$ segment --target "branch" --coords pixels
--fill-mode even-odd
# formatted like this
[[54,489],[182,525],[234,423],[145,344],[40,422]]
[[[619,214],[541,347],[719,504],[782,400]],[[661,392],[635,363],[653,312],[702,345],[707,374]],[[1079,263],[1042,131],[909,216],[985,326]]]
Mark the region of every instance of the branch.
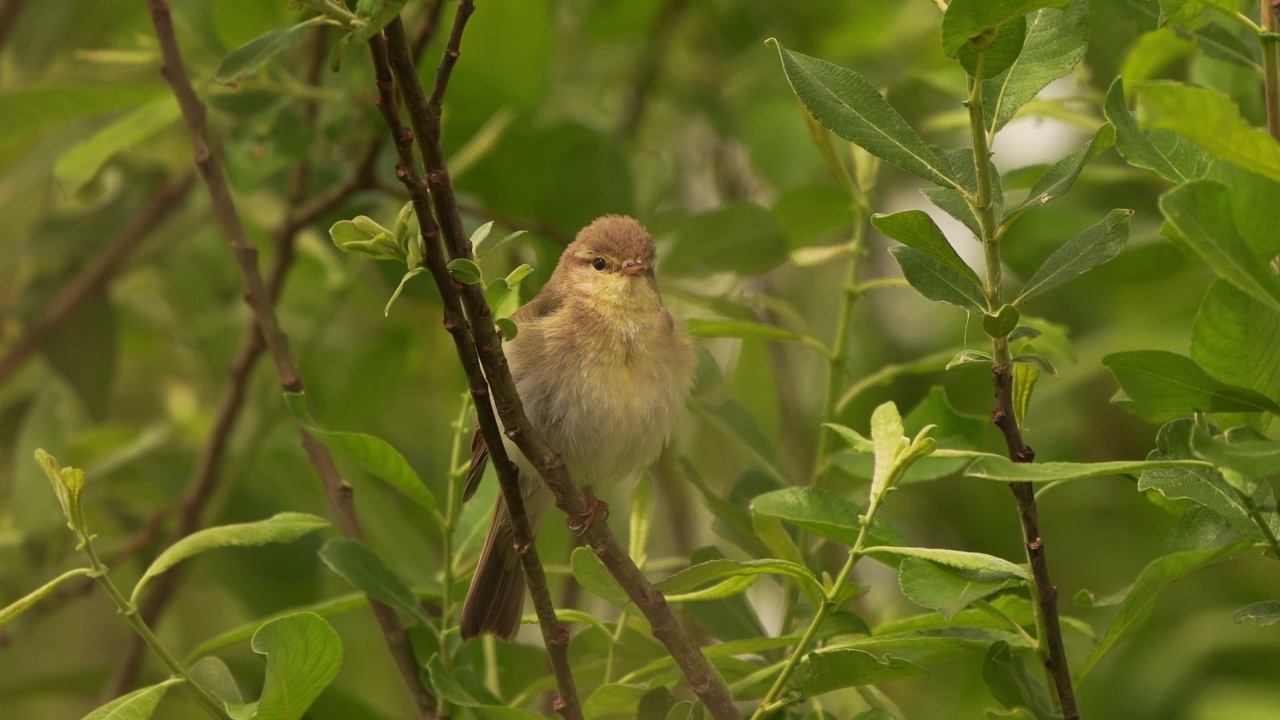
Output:
[[[447,304],[456,307],[460,294],[475,341],[472,351],[459,345],[459,354],[475,391],[483,387],[487,377],[495,408],[509,437],[536,469],[556,498],[557,505],[581,526],[587,542],[651,624],[654,636],[664,644],[696,693],[717,720],[741,717],[725,687],[697,646],[680,627],[661,593],[652,586],[619,544],[605,522],[590,522],[594,507],[572,481],[562,458],[534,431],[524,411],[480,285],[458,285],[449,278],[438,250],[431,250],[432,274]],[[419,208],[423,190],[419,183],[406,183],[414,197],[420,222],[433,211],[440,224],[439,230],[452,258],[472,259],[472,251],[449,179],[441,139],[441,106],[449,78],[458,58],[462,32],[474,6],[471,0],[460,0],[449,42],[438,69],[430,97],[425,96],[398,18],[386,27],[390,65],[403,94],[413,130],[412,135],[397,134],[397,144],[407,137],[415,138],[423,158],[431,208]],[[476,404],[489,450],[503,446],[494,421],[488,417],[488,401]],[[484,374],[469,359],[477,349]],[[429,246],[436,240],[424,230]]]
[[[208,188],[214,213],[226,236],[246,286],[245,299],[251,307],[264,344],[273,359],[282,388],[287,392],[302,393],[306,388],[296,369],[273,307],[272,299],[258,266],[256,248],[248,241],[217,159],[207,143],[205,108],[193,89],[184,67],[166,0],[148,0],[150,14],[162,53],[161,74],[172,88],[182,110],[194,147],[196,165]],[[422,717],[429,718],[435,715],[436,700],[422,684],[417,663],[400,620],[393,609],[370,597],[370,606],[382,630],[386,644]],[[338,523],[344,534],[359,541],[362,534],[353,501],[351,487],[340,477],[329,451],[304,430],[300,429],[303,447],[319,475]]]
[[645,112],[648,99],[661,71],[664,58],[677,20],[688,4],[687,0],[666,0],[659,10],[637,64],[634,77],[627,96],[617,126],[617,134],[623,137],[632,137],[639,128]]
[[45,344],[82,304],[102,292],[116,272],[137,247],[176,209],[194,181],[194,173],[189,173],[176,182],[163,188],[157,193],[149,207],[112,240],[96,261],[56,298],[42,317],[8,351],[0,360],[0,386],[4,385],[33,356],[43,348]]
[[[438,241],[439,229],[433,216],[427,186],[418,172],[413,149],[413,135],[403,125],[395,99],[392,67],[386,38],[376,34],[369,41],[378,95],[378,106],[393,140],[398,157],[397,176],[405,185],[414,206],[425,242],[425,262],[441,293],[445,328],[450,334],[465,371],[480,427],[498,476],[512,526],[517,549],[558,687],[554,707],[567,720],[579,720],[583,717],[568,659],[569,630],[556,618],[545,575],[524,507],[517,468],[507,455],[489,398],[489,391],[442,247]],[[400,31],[397,37],[403,41],[403,25],[396,19],[392,24]],[[413,58],[409,55],[405,59],[413,69]],[[454,38],[460,35],[455,26]],[[457,47],[451,38],[450,48]],[[406,44],[399,49],[409,51]]]
[[3,0],[0,3],[0,50],[2,50],[11,32],[15,26],[25,3],[25,0]]

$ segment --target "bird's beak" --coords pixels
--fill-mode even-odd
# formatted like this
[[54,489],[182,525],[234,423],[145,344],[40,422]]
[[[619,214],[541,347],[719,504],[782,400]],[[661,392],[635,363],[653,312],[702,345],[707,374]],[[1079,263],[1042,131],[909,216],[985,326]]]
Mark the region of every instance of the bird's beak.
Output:
[[632,276],[644,273],[648,268],[642,261],[629,261],[621,268],[620,273],[625,276]]

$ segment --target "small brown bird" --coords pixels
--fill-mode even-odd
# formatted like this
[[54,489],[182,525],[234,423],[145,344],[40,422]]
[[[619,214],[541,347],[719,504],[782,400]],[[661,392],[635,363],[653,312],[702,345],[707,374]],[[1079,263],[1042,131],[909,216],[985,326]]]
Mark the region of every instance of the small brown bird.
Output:
[[[696,362],[695,350],[682,325],[662,304],[654,275],[654,241],[642,225],[633,218],[611,215],[595,220],[567,247],[546,287],[511,316],[518,326],[517,336],[503,347],[531,426],[562,456],[575,482],[583,489],[632,477],[653,461],[669,437],[690,393]],[[500,497],[462,612],[459,631],[464,639],[486,632],[507,640],[517,633],[523,608],[524,580],[505,503]],[[530,524],[535,533],[553,498],[528,461],[508,439],[505,449],[520,469],[520,483]],[[477,432],[464,498],[471,497],[484,471],[489,451]]]

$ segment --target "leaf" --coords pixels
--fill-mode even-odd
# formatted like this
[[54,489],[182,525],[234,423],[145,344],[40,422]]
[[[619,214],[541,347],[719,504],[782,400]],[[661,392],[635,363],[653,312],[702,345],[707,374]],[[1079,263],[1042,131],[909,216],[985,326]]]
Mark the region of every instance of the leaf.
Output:
[[1140,105],[1146,114],[1146,126],[1175,132],[1185,137],[1217,159],[1224,160],[1274,180],[1280,180],[1280,145],[1267,134],[1266,130],[1253,127],[1240,115],[1235,102],[1228,96],[1216,90],[1171,82],[1151,82],[1138,85],[1136,90]]
[[[368,607],[368,598],[362,593],[351,593],[303,606],[289,609],[264,619],[257,619],[232,628],[202,642],[189,652],[186,659],[187,663],[223,649],[251,639],[254,633],[265,621],[300,612],[308,612],[321,617],[331,617],[356,611]],[[438,594],[417,593],[416,597],[423,599],[438,599]]]
[[[1010,67],[1020,55],[1024,44],[1027,28],[1026,16],[1019,16],[1003,24],[999,29],[995,37],[985,49],[985,56],[982,71],[984,78],[994,77]],[[967,42],[959,48],[958,57],[961,65],[971,77],[977,75],[979,53]]]
[[1021,107],[1031,100],[1053,81],[1070,73],[1084,55],[1087,46],[1089,26],[1089,4],[1087,0],[1075,0],[1069,3],[1056,3],[1062,10],[1046,7],[1028,16],[1028,25],[1021,53],[1007,71],[984,82],[984,113],[987,127],[996,130],[1002,129]]
[[865,149],[870,153],[940,186],[960,188],[949,169],[869,81],[857,73],[830,63],[785,49],[775,40],[770,40],[778,50],[784,71],[795,94],[819,123],[841,137]]
[[643,569],[647,556],[648,541],[653,523],[654,495],[652,482],[643,476],[637,483],[631,498],[631,516],[630,514],[628,553],[638,567]]
[[476,258],[480,259],[490,254],[504,245],[524,235],[529,233],[525,230],[518,230],[507,235],[492,243],[488,244],[481,250],[476,250]]
[[786,262],[789,250],[786,240],[772,213],[768,209],[751,202],[739,201],[728,203],[719,209],[687,217],[674,228],[675,242],[662,264],[664,274],[685,275],[701,275],[711,272],[730,272],[745,276],[762,274]]
[[[98,421],[105,420],[109,412],[116,369],[123,357],[119,351],[120,333],[116,308],[107,292],[93,294],[80,304],[44,345],[41,353],[49,363],[70,385],[91,416]],[[86,352],[86,348],[92,348],[94,352]]]
[[1263,627],[1280,623],[1280,601],[1264,601],[1249,605],[1236,612],[1233,616],[1233,621],[1237,624],[1241,624],[1248,620],[1258,627]]
[[1028,482],[1037,483],[1060,482],[1090,478],[1123,475],[1135,475],[1149,470],[1173,467],[1198,466],[1205,467],[1201,463],[1178,460],[1144,460],[1085,463],[1057,462],[1015,463],[1002,455],[982,454],[965,470],[965,477],[1003,482]]
[[908,448],[908,443],[904,436],[903,423],[899,412],[894,402],[887,402],[880,405],[873,411],[871,419],[871,431],[875,465],[869,491],[869,503],[878,503],[887,491],[891,489],[898,460]]
[[997,28],[1016,18],[1045,7],[1066,7],[1070,0],[950,0],[943,17],[942,30],[943,51],[949,57],[955,57],[962,45],[989,29]]
[[858,685],[875,684],[914,677],[928,676],[928,671],[904,659],[887,655],[879,658],[868,652],[852,649],[825,649],[808,653],[804,661],[810,671],[800,687],[806,697],[812,697],[839,689]]
[[444,667],[439,655],[434,653],[425,665],[432,686],[440,697],[452,704],[467,707],[474,707],[479,704],[465,688]]
[[254,652],[266,656],[265,684],[253,720],[300,720],[314,701],[335,677],[342,663],[343,651],[341,640],[329,623],[313,613],[296,613],[265,623],[255,634],[250,645]]
[[1236,229],[1255,257],[1269,263],[1280,251],[1280,234],[1274,230],[1280,223],[1280,205],[1271,201],[1280,194],[1280,182],[1247,171],[1229,163],[1213,163],[1205,177],[1226,186],[1231,189],[1231,208]]
[[1212,378],[1191,359],[1171,352],[1152,350],[1141,350],[1109,354],[1102,361],[1114,374],[1128,398],[1124,405],[1127,410],[1149,422],[1160,423],[1197,412],[1265,412],[1280,413],[1280,405],[1254,391],[1225,384]]
[[962,576],[980,582],[1003,582],[1007,580],[1024,580],[1029,582],[1031,578],[1029,572],[1024,568],[1001,558],[980,553],[934,548],[887,546],[885,547],[869,547],[864,550],[864,554],[880,559],[879,555],[886,555],[925,560],[953,569]]
[[396,608],[425,627],[432,627],[432,621],[407,585],[400,578],[377,554],[357,540],[343,537],[330,539],[318,552],[320,559],[333,571],[357,589],[389,606]]
[[919,191],[936,206],[968,228],[975,240],[980,237],[982,233],[979,219],[972,205],[959,190],[942,187],[926,187]]
[[1158,594],[1171,583],[1181,579],[1195,570],[1234,555],[1252,546],[1253,541],[1243,541],[1207,550],[1173,553],[1158,558],[1146,566],[1128,592],[1118,613],[1098,643],[1076,671],[1073,680],[1076,685],[1086,676],[1105,654],[1123,639],[1141,627],[1150,616]]
[[694,337],[724,337],[744,339],[781,340],[800,342],[804,339],[797,334],[779,327],[746,321],[731,320],[686,319],[685,322],[688,333]]
[[1257,300],[1223,280],[1217,280],[1210,287],[1201,303],[1192,328],[1191,357],[1209,374],[1218,380],[1256,391],[1275,401],[1280,401],[1280,312]]
[[771,443],[748,410],[730,398],[717,407],[711,407],[701,403],[694,403],[690,405],[700,417],[734,440],[743,452],[781,485],[791,484],[785,472],[781,469]]
[[143,589],[149,580],[187,559],[207,551],[227,547],[253,547],[272,543],[291,542],[309,533],[331,526],[328,521],[315,515],[293,512],[283,512],[261,521],[213,527],[196,532],[174,543],[152,562],[137,583],[132,594],[131,602],[136,605]]
[[77,568],[66,572],[0,610],[0,630],[9,625],[21,615],[47,596],[65,581],[78,577],[85,577],[92,576],[94,571],[90,568]]
[[1177,238],[1202,258],[1216,274],[1274,310],[1280,311],[1280,281],[1264,262],[1257,258],[1239,234],[1233,220],[1233,197],[1231,189],[1219,183],[1203,180],[1184,184],[1159,198],[1162,212],[1177,232]]
[[[1161,25],[1173,23],[1185,23],[1197,18],[1204,9],[1206,4],[1209,0],[1159,0],[1160,8],[1160,16],[1159,21]],[[1231,10],[1238,10],[1238,2]]]
[[1020,318],[1020,313],[1013,305],[1007,304],[1000,308],[999,312],[995,314],[983,314],[983,329],[991,338],[1003,338],[1009,335],[1016,328]]
[[354,40],[358,42],[364,42],[381,32],[384,27],[399,15],[408,0],[362,0],[357,6],[358,16],[364,24],[353,32]]
[[956,270],[911,247],[902,246],[890,248],[890,252],[901,267],[905,278],[921,295],[932,301],[952,304],[978,314],[985,312],[987,301],[982,289],[973,278]]
[[[753,499],[751,506],[753,514],[778,518],[817,535],[851,547],[855,544],[861,525],[862,508],[850,501],[819,488],[809,487],[791,487],[762,494]],[[877,523],[868,529],[866,541],[878,545],[900,544],[901,540],[888,528]]]
[[797,585],[811,601],[821,602],[822,586],[812,572],[803,566],[783,560],[769,559],[742,561],[716,559],[690,566],[654,584],[656,588],[666,594],[671,601],[679,601],[675,596],[692,592],[705,585],[727,578],[752,577],[760,575],[774,575],[788,577],[798,581]]
[[509,317],[507,318],[499,318],[495,320],[495,326],[501,334],[504,341],[508,342],[514,339],[518,333],[518,325]]
[[262,35],[237,48],[223,58],[215,74],[215,81],[225,85],[234,85],[247,76],[256,72],[276,55],[300,41],[310,29],[326,23],[324,16],[317,16],[289,27],[276,29]]
[[1088,141],[1047,169],[1031,188],[1025,200],[1006,214],[1011,215],[1024,209],[1042,206],[1063,195],[1070,189],[1087,163],[1112,146],[1115,142],[1115,134],[1109,125],[1103,125],[1089,142]]
[[136,145],[173,123],[180,115],[178,104],[172,96],[158,98],[137,108],[103,128],[89,138],[74,146],[58,158],[53,170],[66,196],[74,196],[83,186],[94,178],[103,165],[115,155]]
[[439,512],[435,496],[412,468],[402,454],[387,442],[375,436],[353,432],[328,431],[308,426],[308,432],[328,448],[354,462],[371,475],[381,480],[433,515]]
[[427,272],[427,268],[420,266],[407,271],[402,277],[393,293],[384,307],[384,317],[388,317],[392,306],[401,294],[408,281],[414,277],[423,273]]
[[205,657],[188,667],[188,675],[192,682],[206,690],[216,698],[222,702],[230,704],[243,704],[244,700],[239,688],[228,666],[220,659],[216,657]]
[[478,265],[472,260],[465,258],[455,258],[447,264],[448,271],[453,279],[464,284],[475,284],[482,281],[482,274]]
[[1262,437],[1243,439],[1226,442],[1212,436],[1200,428],[1194,426],[1191,430],[1190,447],[1196,456],[1211,462],[1220,467],[1231,469],[1253,480],[1264,480],[1280,473],[1280,444]]
[[473,253],[478,252],[478,249],[484,242],[490,234],[494,225],[494,221],[489,221],[479,226],[470,236],[469,241],[473,249]]
[[[1242,535],[1260,540],[1265,539],[1250,517],[1249,511],[1238,492],[1230,486],[1218,471],[1211,467],[1173,467],[1145,471],[1140,476],[1137,488],[1140,492],[1154,491],[1171,500],[1186,499],[1211,510]],[[1191,436],[1196,424],[1189,418],[1180,418],[1163,425],[1157,435],[1156,448],[1148,456],[1152,459],[1189,459],[1193,457],[1191,450]]]
[[583,701],[582,712],[584,717],[588,720],[592,720],[622,713],[634,713],[642,698],[648,691],[647,686],[643,685],[610,683],[597,688]]
[[570,559],[570,565],[575,579],[587,590],[618,607],[625,607],[630,601],[629,597],[600,560],[589,547],[578,547],[573,552]]
[[927,213],[919,210],[910,210],[889,214],[876,214],[871,217],[871,224],[886,236],[923,253],[964,275],[969,276],[973,283],[980,286],[981,282],[974,270],[963,261],[934,221]]
[[1010,580],[981,581],[955,574],[934,563],[920,558],[908,557],[903,560],[898,568],[900,589],[908,600],[922,607],[938,611],[948,622],[960,611],[976,601],[1008,587]]
[[1117,77],[1113,82],[1106,96],[1103,107],[1105,117],[1115,130],[1115,142],[1117,150],[1130,165],[1150,170],[1169,182],[1176,184],[1203,177],[1212,161],[1204,152],[1195,147],[1178,135],[1162,130],[1143,131],[1127,106],[1122,78]]
[[160,683],[131,692],[110,702],[85,716],[82,720],[146,720],[151,717],[159,703],[171,686],[185,682],[179,678],[172,678]]
[[1112,259],[1119,254],[1128,238],[1130,217],[1134,214],[1132,210],[1119,209],[1110,211],[1104,220],[1082,231],[1051,254],[1027,282],[1014,304],[1020,304],[1087,271]]
[[1007,643],[997,642],[992,645],[983,661],[983,680],[992,695],[1007,709],[1026,708],[1039,720],[1051,720],[1060,716],[1055,714],[1044,686],[1029,674],[1021,658],[1016,657],[1011,653]]
[[159,98],[172,96],[161,84],[132,85],[119,82],[78,85],[72,84],[48,84],[20,87],[11,83],[0,92],[0,126],[6,129],[0,136],[0,167],[6,167],[37,146],[37,141],[54,129],[76,119],[127,110]]

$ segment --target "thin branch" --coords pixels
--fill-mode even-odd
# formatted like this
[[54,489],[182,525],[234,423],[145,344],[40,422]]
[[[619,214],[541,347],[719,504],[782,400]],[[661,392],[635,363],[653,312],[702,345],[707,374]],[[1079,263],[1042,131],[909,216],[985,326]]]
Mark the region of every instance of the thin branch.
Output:
[[2,50],[9,37],[11,32],[15,26],[25,4],[25,0],[3,0],[0,4],[0,50]]
[[1259,0],[1262,32],[1258,35],[1264,62],[1264,94],[1269,133],[1273,139],[1280,141],[1280,36],[1276,36],[1277,26],[1276,8],[1273,0]]
[[618,136],[631,137],[639,129],[647,107],[648,100],[660,74],[675,27],[680,16],[688,5],[687,0],[666,0],[658,11],[635,69],[635,73],[617,125]]
[[[533,465],[556,498],[557,506],[569,515],[599,558],[649,621],[655,638],[662,642],[688,680],[692,688],[717,720],[740,717],[727,689],[699,649],[680,626],[663,597],[642,574],[604,522],[591,522],[596,506],[572,481],[563,460],[533,429],[518,394],[480,285],[453,283],[437,250],[429,253],[433,274],[447,308],[461,297],[474,338],[474,349],[459,347],[459,353],[473,388],[486,400],[476,404],[490,451],[503,446],[495,424],[489,415],[485,379],[506,434]],[[441,139],[441,106],[449,78],[457,60],[462,32],[474,7],[471,0],[460,0],[449,42],[438,69],[430,98],[426,97],[410,55],[402,24],[397,19],[387,26],[388,58],[404,97],[413,130],[412,135],[399,134],[396,139],[415,138],[424,160],[431,208],[420,207],[424,190],[418,183],[407,183],[420,220],[433,210],[440,223],[438,230],[452,258],[472,259],[472,252],[448,175]],[[471,360],[477,350],[484,372]],[[437,239],[423,230],[429,246]]]
[[426,19],[413,39],[411,51],[415,61],[420,60],[430,41],[437,34],[444,5],[444,0],[428,0],[426,12]]
[[194,173],[189,173],[176,182],[161,189],[155,196],[150,205],[127,227],[115,237],[92,265],[88,268],[55,299],[41,318],[8,351],[0,360],[0,386],[4,385],[26,362],[43,348],[46,343],[83,303],[99,294],[132,253],[177,207],[194,182]]
[[[194,147],[196,164],[209,190],[214,213],[226,236],[246,286],[246,300],[252,309],[264,343],[274,362],[281,386],[286,392],[303,393],[305,386],[295,367],[285,336],[279,325],[270,294],[259,269],[256,248],[248,241],[218,161],[208,145],[205,109],[193,88],[185,69],[174,31],[168,3],[164,0],[148,0],[148,7],[162,53],[161,74],[171,86],[182,110]],[[370,597],[370,606],[382,630],[385,642],[422,717],[431,719],[435,714],[436,700],[422,684],[417,663],[400,620],[393,609]],[[345,535],[357,539],[362,537],[350,486],[340,477],[329,451],[306,432],[300,429],[303,447],[321,479],[339,526]]]
[[[468,385],[481,429],[498,475],[512,525],[515,545],[530,591],[558,688],[554,706],[566,720],[579,720],[583,717],[568,659],[569,630],[556,618],[547,583],[524,507],[517,469],[507,455],[489,399],[489,391],[441,245],[438,241],[439,230],[433,217],[427,187],[417,169],[413,146],[413,135],[403,124],[395,98],[392,66],[386,38],[376,35],[369,40],[378,95],[378,106],[393,140],[398,157],[397,176],[405,185],[413,203],[424,239],[426,265],[441,291],[445,327],[451,336],[468,378]],[[404,44],[405,59],[416,79],[413,60]],[[392,24],[400,31],[396,38],[403,40],[402,24],[398,18]],[[456,40],[451,39],[450,48],[456,48]],[[452,38],[461,37],[456,28]]]

